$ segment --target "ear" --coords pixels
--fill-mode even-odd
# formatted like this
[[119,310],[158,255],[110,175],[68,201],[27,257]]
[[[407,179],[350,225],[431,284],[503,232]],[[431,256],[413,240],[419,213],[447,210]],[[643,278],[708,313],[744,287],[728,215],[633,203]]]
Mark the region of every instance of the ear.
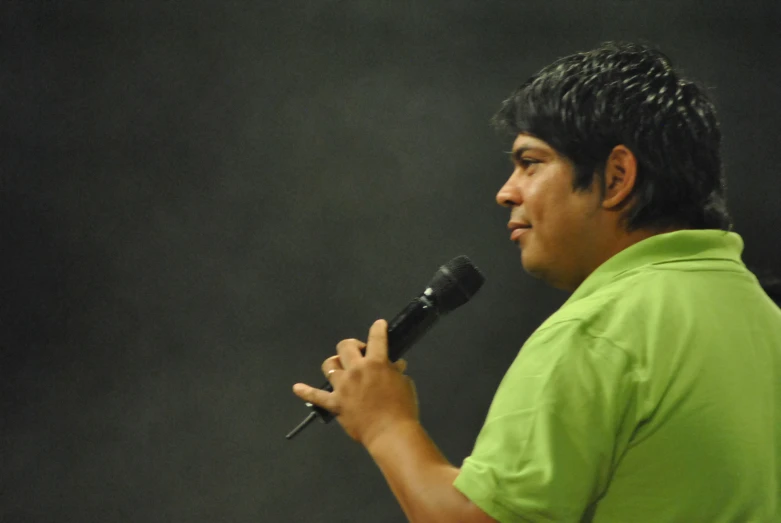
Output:
[[636,158],[630,149],[623,145],[617,145],[611,152],[607,160],[604,173],[605,189],[604,197],[602,203],[603,208],[609,210],[617,210],[622,208],[629,203],[629,196],[636,183],[637,169],[637,163]]

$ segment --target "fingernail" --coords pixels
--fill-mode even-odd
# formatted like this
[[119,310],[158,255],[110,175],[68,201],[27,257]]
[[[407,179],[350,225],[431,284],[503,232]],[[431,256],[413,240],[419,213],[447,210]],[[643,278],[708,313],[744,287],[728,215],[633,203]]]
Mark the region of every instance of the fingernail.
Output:
[[293,392],[296,393],[300,393],[304,391],[306,387],[302,384],[301,383],[297,383],[293,385]]

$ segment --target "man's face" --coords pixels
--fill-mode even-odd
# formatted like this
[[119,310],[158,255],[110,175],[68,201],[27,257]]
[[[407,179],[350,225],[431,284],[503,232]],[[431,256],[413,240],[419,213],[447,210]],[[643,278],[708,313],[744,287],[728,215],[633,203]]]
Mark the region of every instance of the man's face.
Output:
[[544,141],[525,134],[519,134],[513,145],[512,154],[514,170],[497,194],[497,203],[511,209],[510,218],[511,239],[520,246],[522,266],[530,274],[547,282],[554,287],[573,291],[595,267],[594,262],[598,259],[606,224],[600,206],[600,193],[595,184],[590,191],[576,192],[572,189],[574,170],[572,163],[560,155]]

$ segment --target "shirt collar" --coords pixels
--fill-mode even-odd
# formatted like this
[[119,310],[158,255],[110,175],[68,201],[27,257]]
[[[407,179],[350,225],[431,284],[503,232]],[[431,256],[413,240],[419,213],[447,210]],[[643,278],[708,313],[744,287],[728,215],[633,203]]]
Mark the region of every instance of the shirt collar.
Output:
[[733,232],[713,229],[701,230],[686,229],[652,236],[630,246],[611,257],[590,274],[568,299],[566,304],[586,297],[627,271],[644,266],[694,259],[715,259],[729,261],[743,265],[741,257],[744,246],[741,236]]

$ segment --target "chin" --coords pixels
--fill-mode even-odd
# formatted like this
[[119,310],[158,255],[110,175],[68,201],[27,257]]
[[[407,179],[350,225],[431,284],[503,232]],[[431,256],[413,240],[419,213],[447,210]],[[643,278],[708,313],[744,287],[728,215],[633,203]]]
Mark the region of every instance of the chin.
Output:
[[525,269],[530,270],[534,267],[541,265],[541,262],[539,254],[532,246],[528,246],[524,247],[519,244],[520,254],[522,263]]
[[538,259],[526,252],[522,252],[521,261],[524,271],[532,277],[539,280],[556,289],[567,291],[572,291],[571,286],[557,278],[555,274],[552,273],[550,265],[543,262],[543,260]]
[[535,260],[534,256],[526,250],[522,250],[521,255],[521,263],[524,270],[526,272],[530,275],[536,278],[540,278],[543,272],[543,268],[539,262],[539,260]]

